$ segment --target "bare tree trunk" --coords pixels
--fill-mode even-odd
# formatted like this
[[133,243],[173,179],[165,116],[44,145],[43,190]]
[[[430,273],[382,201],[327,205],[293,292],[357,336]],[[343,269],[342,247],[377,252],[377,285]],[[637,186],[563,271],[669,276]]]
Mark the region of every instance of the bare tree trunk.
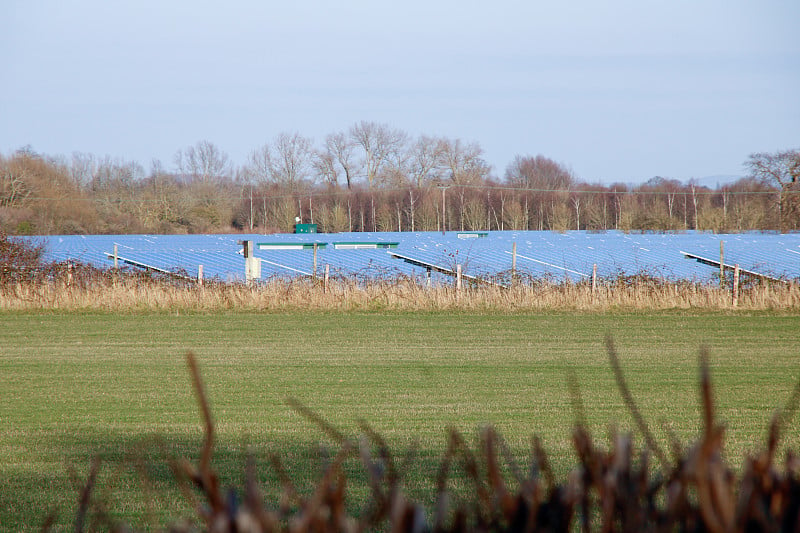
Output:
[[503,194],[501,192],[501,207],[500,224],[500,228],[502,232],[504,229],[504,223],[505,217],[504,210],[505,198]]
[[414,209],[414,200],[413,189],[409,187],[410,208],[409,206],[410,216],[410,220],[411,232],[415,232]]
[[396,209],[398,228],[398,232],[402,232],[401,222],[402,220],[401,215],[401,211],[399,202],[396,202]]
[[688,229],[688,222],[687,220],[688,214],[687,197],[685,193],[683,195],[683,200],[684,200],[683,204],[684,212],[684,229]]
[[529,216],[528,197],[526,193],[525,197],[524,208],[524,226],[525,224],[524,230],[528,230],[529,228]]
[[374,192],[371,192],[370,196],[371,204],[372,227],[373,232],[377,231],[376,226],[376,214],[374,198]]
[[673,217],[673,213],[674,201],[675,197],[674,193],[669,193],[666,195],[668,207],[668,215],[670,219]]
[[249,189],[249,202],[250,206],[249,221],[249,228],[251,233],[253,232],[254,224],[253,202],[252,185],[251,185]]

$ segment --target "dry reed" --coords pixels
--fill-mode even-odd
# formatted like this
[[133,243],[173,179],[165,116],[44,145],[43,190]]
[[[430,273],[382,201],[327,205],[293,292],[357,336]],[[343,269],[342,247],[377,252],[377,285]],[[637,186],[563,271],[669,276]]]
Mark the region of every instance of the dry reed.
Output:
[[285,280],[277,279],[251,286],[239,283],[207,283],[201,287],[191,282],[131,273],[93,275],[91,279],[78,280],[78,275],[73,273],[71,282],[64,278],[24,280],[0,284],[0,310],[137,311],[189,311],[208,312],[233,310],[254,311],[298,310],[341,311],[394,310],[404,311],[447,310],[515,312],[547,310],[603,311],[618,310],[661,310],[678,309],[758,311],[765,310],[800,311],[800,287],[794,283],[759,283],[740,289],[735,308],[730,289],[707,283],[634,281],[605,280],[594,290],[587,284],[571,284],[540,281],[532,284],[520,284],[507,288],[489,285],[466,287],[459,290],[449,286],[426,287],[412,280],[366,281],[355,279],[334,279],[324,286],[320,280],[303,279]]

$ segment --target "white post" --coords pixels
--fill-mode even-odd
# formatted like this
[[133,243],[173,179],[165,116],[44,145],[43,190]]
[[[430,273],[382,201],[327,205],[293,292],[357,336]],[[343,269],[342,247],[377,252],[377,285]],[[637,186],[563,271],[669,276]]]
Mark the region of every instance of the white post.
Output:
[[197,281],[199,286],[203,286],[203,265],[201,264],[199,265],[198,266],[198,272]]
[[329,264],[325,264],[324,275],[324,292],[327,293],[328,291],[329,277],[329,273],[330,269]]
[[511,269],[512,279],[512,285],[516,280],[516,274],[517,252],[517,245],[516,241],[512,243],[512,265]]
[[462,265],[458,263],[456,271],[456,289],[460,291],[462,287]]
[[115,270],[118,269],[118,245],[114,243],[113,252],[113,266]]
[[245,277],[248,284],[252,283],[256,279],[260,277],[260,264],[258,259],[253,256],[253,240],[248,240],[246,241],[239,241],[243,246],[243,252],[245,259]]
[[316,280],[317,274],[317,253],[318,247],[317,243],[314,243],[313,246],[313,278],[315,278]]
[[592,294],[596,294],[597,271],[597,263],[593,264],[592,279],[592,283],[591,288]]

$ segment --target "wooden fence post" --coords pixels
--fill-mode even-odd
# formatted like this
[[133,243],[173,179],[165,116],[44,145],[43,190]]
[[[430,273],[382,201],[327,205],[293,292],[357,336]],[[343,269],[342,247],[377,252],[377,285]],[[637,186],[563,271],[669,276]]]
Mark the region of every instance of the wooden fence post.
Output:
[[733,307],[737,307],[738,305],[739,279],[740,273],[739,264],[736,264],[734,268],[733,287]]
[[720,270],[719,274],[720,278],[720,287],[723,287],[725,278],[724,277],[724,241],[720,240]]
[[324,293],[328,293],[329,279],[329,275],[330,269],[329,264],[325,264],[324,273]]
[[460,291],[462,287],[462,265],[458,263],[456,270],[456,288],[459,292]]
[[198,265],[198,272],[197,279],[198,285],[202,287],[203,285],[203,268],[204,268],[202,264]]

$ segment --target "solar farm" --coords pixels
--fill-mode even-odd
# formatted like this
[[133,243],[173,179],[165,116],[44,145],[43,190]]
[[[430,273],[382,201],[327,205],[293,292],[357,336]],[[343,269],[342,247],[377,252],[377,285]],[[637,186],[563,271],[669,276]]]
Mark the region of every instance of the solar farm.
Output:
[[[161,277],[104,275],[78,268],[43,270],[42,278],[7,284],[0,333],[0,420],[10,421],[0,435],[0,486],[0,530],[31,530],[52,519],[57,529],[67,529],[76,512],[81,480],[93,479],[89,458],[97,458],[98,471],[89,516],[154,531],[193,515],[197,507],[169,466],[177,458],[195,459],[204,444],[202,418],[185,364],[187,351],[196,355],[215,422],[213,464],[223,485],[238,493],[247,454],[253,451],[255,473],[269,505],[282,499],[280,474],[268,458],[275,455],[303,495],[311,492],[330,456],[319,452],[331,440],[326,427],[359,437],[366,422],[388,442],[396,457],[410,458],[403,473],[404,488],[433,517],[439,457],[453,461],[449,486],[456,501],[473,491],[462,466],[450,454],[445,427],[458,429],[469,447],[475,428],[491,424],[509,445],[507,454],[520,464],[531,464],[531,434],[540,439],[558,484],[575,471],[574,424],[578,409],[570,378],[579,389],[580,414],[602,448],[609,425],[633,432],[636,424],[619,389],[603,340],[612,336],[636,403],[662,449],[679,442],[689,451],[704,433],[697,391],[697,353],[711,354],[716,417],[725,424],[725,453],[736,481],[742,458],[762,442],[775,409],[798,398],[799,297],[796,283],[757,283],[747,287],[747,300],[737,308],[726,284],[717,284],[720,268],[791,282],[800,278],[800,234],[624,233],[625,232],[480,232],[163,235],[65,235],[32,238],[45,248],[44,260],[167,272],[193,278],[202,264],[205,278],[231,283],[162,282]],[[562,283],[588,281],[594,272],[603,277],[647,275],[666,280],[708,282],[705,287],[644,283],[605,284],[604,290]],[[512,269],[524,277],[554,281],[495,290],[452,291],[455,272],[495,285],[509,284]],[[358,468],[348,482],[348,502],[361,509],[370,490]],[[775,458],[800,445],[796,419],[782,436]],[[341,283],[273,283],[322,275],[326,271],[358,281]],[[246,249],[258,266],[259,289],[245,285]],[[64,283],[49,282],[52,271],[69,274]],[[296,406],[305,405],[322,418],[316,419]],[[403,278],[412,283],[368,283]]]
[[719,275],[721,261],[727,271],[739,266],[741,272],[770,279],[792,280],[800,277],[800,234],[743,233],[739,234],[718,234],[698,232],[672,233],[643,233],[605,232],[494,231],[490,232],[402,232],[307,234],[124,235],[70,235],[38,237],[37,241],[45,245],[45,259],[57,261],[77,261],[103,268],[113,267],[115,258],[119,265],[196,276],[201,265],[204,277],[229,282],[245,281],[245,263],[242,241],[253,241],[254,256],[260,265],[258,279],[291,278],[318,275],[327,267],[332,275],[381,279],[403,276],[429,283],[447,283],[460,267],[466,279],[500,280],[511,271],[539,279],[580,281],[591,278],[594,268],[599,278],[644,274],[668,280],[709,281]]

